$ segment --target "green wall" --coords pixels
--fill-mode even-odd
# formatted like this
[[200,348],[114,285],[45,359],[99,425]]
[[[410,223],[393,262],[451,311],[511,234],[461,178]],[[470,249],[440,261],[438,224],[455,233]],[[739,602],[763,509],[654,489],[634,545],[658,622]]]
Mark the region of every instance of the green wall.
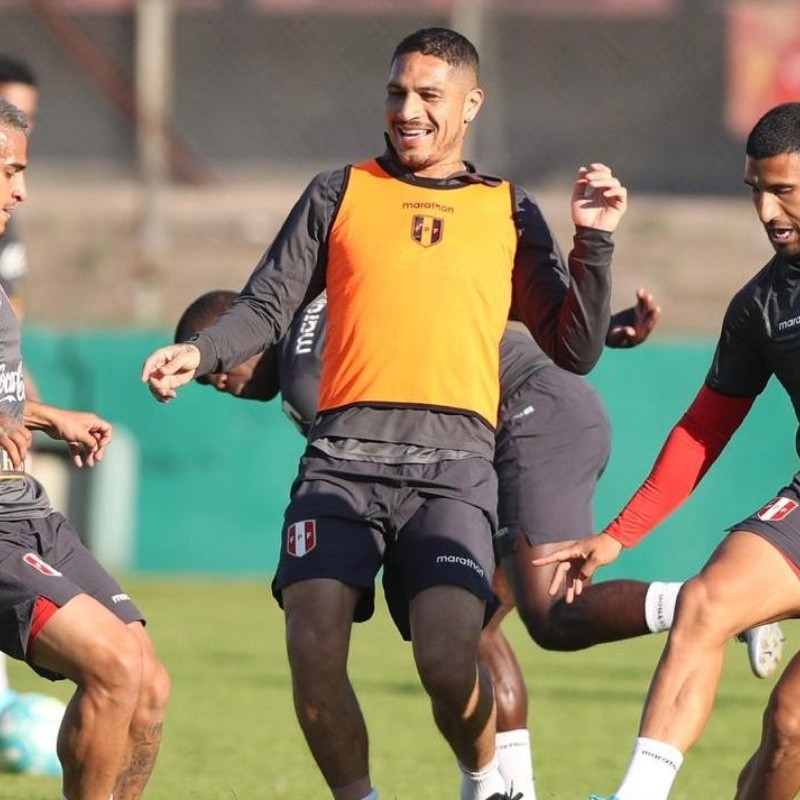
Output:
[[[142,361],[154,347],[168,341],[167,333],[91,332],[66,335],[34,328],[25,331],[24,355],[46,401],[67,407],[92,410],[129,430],[140,447],[135,542],[131,568],[141,571],[269,574],[275,565],[281,517],[302,448],[302,439],[284,417],[277,403],[261,404],[219,395],[206,387],[190,386],[168,406],[157,404],[139,379]],[[787,398],[773,382],[711,472],[686,505],[635,550],[626,552],[603,576],[679,579],[697,571],[722,536],[724,529],[767,502],[796,470],[793,415]],[[711,355],[712,342],[653,342],[632,351],[607,351],[590,378],[607,403],[614,430],[611,460],[599,487],[596,505],[596,524],[605,524],[619,509],[646,474],[666,434],[691,401],[700,386]]]

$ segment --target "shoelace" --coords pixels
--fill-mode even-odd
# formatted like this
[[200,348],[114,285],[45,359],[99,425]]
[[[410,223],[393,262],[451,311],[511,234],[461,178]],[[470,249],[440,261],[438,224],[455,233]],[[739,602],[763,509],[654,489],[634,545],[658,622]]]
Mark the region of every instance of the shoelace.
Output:
[[489,800],[523,800],[523,793],[519,792],[515,794],[513,792],[513,784],[508,793],[502,795],[498,794],[493,795]]

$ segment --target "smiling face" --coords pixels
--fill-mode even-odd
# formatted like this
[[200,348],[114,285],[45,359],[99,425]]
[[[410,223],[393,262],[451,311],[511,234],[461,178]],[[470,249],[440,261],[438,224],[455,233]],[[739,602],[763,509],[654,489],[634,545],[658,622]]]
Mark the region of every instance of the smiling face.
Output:
[[0,125],[0,166],[2,170],[0,177],[0,236],[4,233],[8,221],[15,206],[26,199],[27,195],[24,172],[27,162],[27,138],[24,132],[15,128]]
[[420,177],[443,178],[463,168],[463,146],[468,126],[478,112],[483,101],[483,91],[476,86],[475,72],[467,67],[454,67],[438,57],[417,52],[400,54],[392,63],[385,104],[388,136],[402,164]]
[[800,259],[800,152],[790,152],[758,159],[748,156],[746,160],[745,175],[745,182],[750,188],[755,208],[771,243],[777,253],[791,260]]

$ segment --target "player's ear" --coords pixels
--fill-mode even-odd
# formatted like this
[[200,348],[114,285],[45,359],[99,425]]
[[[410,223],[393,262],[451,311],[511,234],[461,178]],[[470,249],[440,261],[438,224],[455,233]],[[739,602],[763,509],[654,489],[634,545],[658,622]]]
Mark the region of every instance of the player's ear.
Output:
[[464,122],[468,124],[474,120],[483,103],[484,97],[483,89],[476,87],[467,92],[464,103]]

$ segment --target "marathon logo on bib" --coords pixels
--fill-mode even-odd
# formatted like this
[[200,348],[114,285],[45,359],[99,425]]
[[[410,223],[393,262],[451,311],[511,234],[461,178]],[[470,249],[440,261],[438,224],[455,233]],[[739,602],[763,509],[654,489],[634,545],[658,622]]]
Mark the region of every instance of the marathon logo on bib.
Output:
[[39,556],[32,552],[28,552],[23,555],[23,561],[30,566],[42,574],[49,577],[59,577],[63,574],[42,560]]
[[760,520],[767,521],[779,521],[783,519],[798,507],[798,502],[785,497],[777,497],[771,501],[760,510],[757,515]]
[[315,520],[305,520],[289,525],[287,532],[287,551],[289,555],[296,557],[303,557],[316,547],[316,524]]

